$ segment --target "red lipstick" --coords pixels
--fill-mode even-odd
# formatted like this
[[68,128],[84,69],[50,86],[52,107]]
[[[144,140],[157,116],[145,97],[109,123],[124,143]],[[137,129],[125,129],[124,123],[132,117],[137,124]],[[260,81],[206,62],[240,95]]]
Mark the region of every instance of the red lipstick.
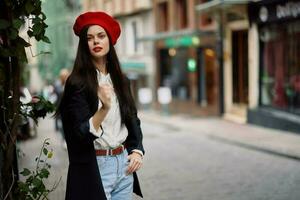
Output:
[[100,47],[96,47],[92,49],[94,50],[92,51],[97,52],[99,52],[103,49]]

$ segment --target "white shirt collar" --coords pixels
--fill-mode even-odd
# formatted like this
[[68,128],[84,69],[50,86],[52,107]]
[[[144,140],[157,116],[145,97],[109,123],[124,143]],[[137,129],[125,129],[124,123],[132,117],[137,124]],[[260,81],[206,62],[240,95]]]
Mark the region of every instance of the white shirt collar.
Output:
[[111,78],[109,73],[106,74],[106,75],[99,70],[97,69],[96,68],[97,74],[98,83],[107,83],[112,84]]

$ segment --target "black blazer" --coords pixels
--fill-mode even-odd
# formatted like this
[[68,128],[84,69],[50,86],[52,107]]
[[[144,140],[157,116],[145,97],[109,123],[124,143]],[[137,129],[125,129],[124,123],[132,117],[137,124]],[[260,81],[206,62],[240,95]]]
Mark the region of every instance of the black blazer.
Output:
[[[62,100],[60,109],[65,137],[68,149],[69,161],[69,166],[67,179],[66,200],[84,200],[82,199],[93,200],[106,199],[97,163],[93,141],[98,138],[89,132],[89,120],[98,109],[98,98],[88,96],[86,89],[83,87],[71,85],[67,82],[65,88],[64,96]],[[128,136],[125,142],[129,155],[133,149],[138,149],[144,152],[144,149],[142,143],[142,132],[140,126],[140,121],[137,115],[137,111],[131,119],[125,121],[125,125],[128,130]],[[136,173],[134,173],[134,185],[133,192],[142,197],[141,191]]]

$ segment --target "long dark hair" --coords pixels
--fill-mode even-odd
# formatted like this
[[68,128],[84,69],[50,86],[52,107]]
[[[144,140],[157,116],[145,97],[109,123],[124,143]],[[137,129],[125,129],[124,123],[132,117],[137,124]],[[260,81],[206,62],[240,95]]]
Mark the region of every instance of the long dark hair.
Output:
[[[79,41],[77,53],[74,64],[73,69],[65,85],[73,85],[78,86],[85,89],[89,97],[93,97],[90,99],[98,99],[97,96],[98,84],[96,68],[92,61],[91,56],[88,45],[87,36],[87,32],[89,27],[85,27],[81,32],[79,36]],[[122,72],[118,58],[114,47],[109,38],[109,51],[106,58],[107,60],[107,72],[109,73],[113,83],[114,90],[118,100],[121,113],[122,124],[124,124],[126,120],[136,113],[136,108],[130,91],[128,78],[127,80]],[[56,113],[60,112],[63,102],[61,102]]]

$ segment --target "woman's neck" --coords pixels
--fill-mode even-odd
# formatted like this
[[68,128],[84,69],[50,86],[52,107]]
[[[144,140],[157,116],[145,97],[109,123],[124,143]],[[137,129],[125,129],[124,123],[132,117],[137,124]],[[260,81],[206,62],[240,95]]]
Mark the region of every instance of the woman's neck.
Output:
[[106,75],[107,74],[106,59],[102,58],[100,59],[93,59],[93,62],[97,69],[102,73]]

